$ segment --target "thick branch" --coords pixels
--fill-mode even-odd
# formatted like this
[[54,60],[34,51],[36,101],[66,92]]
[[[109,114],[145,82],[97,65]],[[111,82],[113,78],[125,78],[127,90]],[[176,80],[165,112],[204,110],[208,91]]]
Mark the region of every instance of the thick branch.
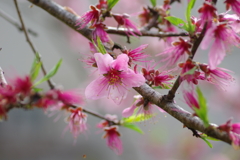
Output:
[[[216,138],[225,142],[231,144],[231,140],[226,132],[221,132],[220,130],[216,129],[216,125],[210,125],[210,127],[206,128],[203,123],[199,118],[195,117],[194,117],[188,112],[184,110],[180,107],[174,103],[170,102],[168,102],[166,98],[162,95],[154,90],[146,84],[145,84],[140,87],[136,87],[134,88],[137,92],[150,101],[163,109],[172,116],[174,117],[181,122],[186,126],[190,128],[195,129],[204,133],[208,135],[209,136]],[[63,7],[49,0],[27,0],[29,1],[43,9],[72,28],[80,33],[84,36],[88,38],[91,37],[91,30],[85,28],[82,30],[77,30],[75,23],[77,19],[77,17],[63,9]]]

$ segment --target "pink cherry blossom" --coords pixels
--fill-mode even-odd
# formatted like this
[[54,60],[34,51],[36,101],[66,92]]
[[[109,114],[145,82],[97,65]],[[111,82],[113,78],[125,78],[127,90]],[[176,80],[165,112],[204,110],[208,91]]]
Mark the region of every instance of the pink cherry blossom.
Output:
[[125,14],[122,15],[118,14],[113,14],[114,19],[117,21],[118,25],[118,27],[123,26],[127,29],[127,33],[126,31],[127,35],[129,33],[134,36],[136,36],[136,34],[141,35],[141,33],[136,26],[137,25],[135,25],[128,19],[129,17],[129,15]]
[[[157,54],[158,57],[160,55],[167,56],[160,61],[165,62],[166,62],[166,66],[171,66],[175,65],[178,61],[183,60],[185,60],[187,55],[188,54],[190,54],[190,50],[189,49],[191,48],[191,44],[188,41],[181,38],[179,38],[179,41],[177,41],[173,42],[173,46],[167,49],[161,53]],[[187,54],[185,54],[186,52]]]
[[234,80],[234,78],[228,73],[231,73],[232,72],[226,69],[217,67],[216,69],[209,69],[211,68],[207,65],[205,64],[201,64],[199,65],[201,70],[205,73],[205,80],[206,80],[211,83],[216,85],[223,89],[224,89],[225,86],[229,86]]
[[234,12],[239,16],[240,16],[240,1],[238,0],[227,0],[223,3],[226,3],[226,9],[229,10],[231,8],[233,11]]
[[123,54],[119,55],[115,60],[108,54],[104,55],[100,53],[96,53],[94,56],[95,58],[100,76],[95,80],[90,83],[87,87],[85,91],[86,98],[91,99],[97,99],[105,97],[111,98],[114,102],[119,104],[127,95],[129,89],[133,87],[138,87],[141,85],[145,83],[145,78],[140,74],[136,73],[132,70],[128,68],[128,63],[129,59],[127,55]]
[[211,23],[213,19],[217,17],[216,9],[212,4],[208,2],[204,2],[203,6],[197,11],[200,13],[200,18],[202,21],[200,22],[204,23],[207,22]]
[[82,112],[82,108],[78,108],[76,109],[72,109],[70,110],[71,114],[68,118],[67,121],[68,121],[68,125],[66,129],[67,130],[71,130],[69,131],[73,134],[74,138],[78,138],[76,137],[81,133],[82,133],[87,130],[86,122],[87,120],[87,116],[86,114]]
[[93,34],[93,38],[95,42],[97,41],[97,37],[99,37],[103,44],[104,43],[111,41],[109,40],[109,36],[108,35],[104,29],[107,28],[105,27],[107,26],[102,23],[98,23],[94,25],[95,28],[92,34]]
[[153,115],[154,111],[154,109],[156,109],[160,111],[161,112],[166,112],[159,107],[153,104],[150,103],[152,102],[145,101],[143,97],[139,95],[134,96],[135,100],[136,99],[133,105],[130,107],[123,110],[122,115],[124,117],[128,117],[133,115],[136,108],[138,108],[138,110],[136,112],[136,116],[140,114],[142,114],[147,118]]
[[199,103],[198,102],[196,93],[192,90],[189,91],[185,90],[183,92],[183,96],[185,101],[190,108],[194,110],[194,108],[195,108],[199,109],[200,107]]
[[231,28],[225,24],[214,25],[214,23],[207,31],[203,40],[201,44],[201,48],[203,49],[207,49],[207,48],[213,39],[214,39],[214,41],[210,50],[209,55],[209,63],[210,69],[214,69],[221,63],[224,58],[229,47],[234,45],[237,46],[239,45],[240,39],[239,35]]
[[91,11],[86,12],[86,13],[77,20],[77,24],[75,25],[79,26],[79,29],[81,29],[85,27],[89,22],[91,22],[91,26],[93,26],[98,22],[100,14],[100,11],[96,8],[94,6],[90,6]]
[[145,45],[140,45],[140,46],[132,50],[127,50],[123,51],[123,53],[128,55],[129,59],[129,64],[131,64],[131,62],[146,62],[146,60],[142,60],[148,57],[148,55],[141,51],[143,50],[149,45],[147,44],[143,44]]
[[108,147],[116,152],[116,154],[120,155],[121,153],[122,155],[123,150],[122,146],[122,142],[120,138],[118,137],[120,137],[120,133],[118,131],[118,126],[112,126],[108,127],[105,127],[104,131],[107,133],[102,137],[105,138],[106,138]]

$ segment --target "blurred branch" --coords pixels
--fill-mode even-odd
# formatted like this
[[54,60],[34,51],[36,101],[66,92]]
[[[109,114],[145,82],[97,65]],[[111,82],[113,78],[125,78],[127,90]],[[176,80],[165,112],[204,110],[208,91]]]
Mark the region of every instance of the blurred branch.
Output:
[[[0,16],[7,21],[16,27],[18,30],[23,31],[23,29],[19,23],[12,17],[2,10],[0,8]],[[34,31],[31,29],[29,28],[27,29],[28,33],[29,33],[34,36],[38,36],[38,34]]]
[[[170,37],[188,36],[188,33],[170,33],[149,31],[144,29],[142,29],[139,31],[143,34],[138,36],[141,37],[157,37],[161,38]],[[118,29],[115,27],[107,27],[106,32],[112,34],[120,35],[125,36],[127,36],[126,31],[126,29],[124,28],[118,28]],[[137,33],[133,30],[131,30],[134,34],[138,35],[138,33]]]
[[[15,8],[16,6],[17,13],[19,17],[20,23],[21,21],[22,28],[24,32],[26,39],[27,42],[29,43],[30,47],[34,53],[36,57],[37,57],[39,62],[41,62],[40,53],[39,55],[35,48],[29,37],[24,23],[18,6],[17,0],[14,0]],[[46,81],[48,82],[48,84],[51,89],[54,89],[54,85],[51,81],[50,79]],[[42,62],[41,68],[44,75],[48,74],[47,73],[43,64]]]
[[[172,116],[174,117],[185,125],[186,127],[197,130],[208,135],[212,137],[223,141],[231,145],[231,141],[229,136],[226,132],[218,130],[216,125],[212,124],[208,127],[206,128],[201,120],[183,109],[176,104],[171,101],[169,102],[166,97],[162,95],[158,92],[154,90],[146,84],[145,84],[140,87],[134,87],[135,90],[145,98],[146,98],[153,103],[157,105],[163,109]],[[78,30],[76,23],[77,17],[63,9],[63,7],[50,0],[27,0],[29,1],[43,9],[72,28],[80,33],[84,36],[89,39],[91,36],[92,31],[89,29],[85,28],[81,30]]]

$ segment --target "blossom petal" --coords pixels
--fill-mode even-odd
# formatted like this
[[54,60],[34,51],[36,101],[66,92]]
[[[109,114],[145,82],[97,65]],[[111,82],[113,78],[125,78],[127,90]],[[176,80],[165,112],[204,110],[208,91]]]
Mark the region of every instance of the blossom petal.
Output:
[[104,74],[108,72],[109,70],[110,65],[113,61],[113,58],[108,54],[104,54],[104,55],[101,53],[95,53],[94,55],[97,65],[98,69],[100,74]]
[[131,117],[129,116],[133,115],[134,111],[135,110],[137,106],[136,105],[132,105],[132,106],[127,108],[123,110],[122,115],[124,117]]
[[143,75],[141,74],[129,74],[123,73],[122,75],[121,73],[122,83],[128,87],[138,87],[144,84],[145,83],[145,79]]
[[116,70],[121,71],[126,71],[128,67],[128,63],[129,59],[127,55],[126,54],[122,54],[118,56],[116,60],[112,63],[112,67]]
[[218,66],[216,65],[219,65],[224,58],[226,53],[226,50],[224,44],[221,40],[216,39],[211,48],[209,54],[209,65],[210,69],[214,69]]
[[108,87],[108,82],[106,78],[104,77],[100,77],[90,83],[86,88],[85,91],[85,95],[87,99],[97,99],[105,97],[107,97],[109,91],[108,90],[107,85]]

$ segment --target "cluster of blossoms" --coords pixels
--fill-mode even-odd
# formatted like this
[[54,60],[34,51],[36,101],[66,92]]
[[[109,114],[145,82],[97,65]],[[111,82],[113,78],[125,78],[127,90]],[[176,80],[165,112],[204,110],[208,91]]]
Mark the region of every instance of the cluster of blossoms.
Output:
[[[128,49],[125,47],[119,47],[121,53],[117,53],[104,49],[111,41],[109,36],[106,31],[108,27],[105,23],[105,17],[113,18],[117,23],[117,28],[123,26],[127,36],[131,35],[135,36],[143,34],[139,30],[129,19],[129,15],[112,13],[108,0],[99,0],[99,3],[94,6],[90,6],[91,10],[87,12],[77,20],[77,26],[82,29],[87,27],[92,29],[92,37],[93,41],[90,45],[91,54],[87,59],[81,60],[89,66],[94,68],[98,74],[96,79],[91,82],[85,89],[85,98],[93,100],[104,98],[112,99],[116,104],[120,104],[126,98],[128,93],[131,88],[140,86],[146,84],[155,89],[170,89],[175,79],[173,72],[179,72],[179,83],[186,82],[191,86],[191,91],[185,90],[183,92],[184,99],[187,105],[194,110],[202,108],[196,94],[193,89],[198,84],[199,80],[208,82],[216,85],[220,88],[226,87],[233,79],[228,69],[217,67],[223,60],[230,46],[239,46],[240,42],[240,22],[239,18],[240,14],[240,2],[237,0],[224,0],[227,10],[232,9],[234,15],[227,12],[219,14],[214,3],[210,0],[205,0],[199,11],[199,17],[191,17],[191,24],[194,29],[189,34],[189,38],[179,37],[173,41],[169,36],[166,41],[169,45],[171,41],[171,46],[155,56],[165,57],[160,60],[160,64],[164,63],[162,71],[155,69],[158,64],[153,67],[141,67],[144,64],[148,66],[155,62],[146,59],[151,57],[142,51],[149,45],[141,45],[134,49]],[[44,93],[37,92],[29,75],[23,78],[17,77],[11,84],[7,84],[0,74],[0,118],[7,119],[7,111],[16,106],[24,108],[26,106],[35,106],[47,110],[55,111],[64,110],[69,113],[67,120],[68,124],[65,130],[70,130],[75,138],[80,134],[87,130],[87,117],[86,110],[78,106],[83,105],[83,98],[77,92],[72,90],[64,91],[57,89],[53,89]],[[144,7],[142,12],[139,15],[141,26],[147,30],[155,27],[158,31],[167,32],[175,32],[177,31],[171,22],[166,19],[170,16],[170,4],[175,1],[165,0],[163,6],[157,7]],[[123,152],[118,125],[122,124],[118,121],[116,116],[107,115],[102,122],[96,126],[105,132],[104,137],[107,141],[107,145],[118,154]],[[125,117],[144,115],[147,119],[154,114],[154,107],[161,112],[165,112],[144,97],[136,95],[133,105],[123,110],[122,116]],[[229,120],[227,123],[218,127],[219,130],[226,131],[229,135],[235,148],[239,148],[240,144],[240,123],[232,124]],[[209,60],[208,64],[201,63],[193,61],[196,49],[195,42],[202,36],[201,33],[205,34],[201,41],[200,48],[204,50],[211,46],[209,53]],[[184,24],[180,24],[179,28],[183,28]],[[137,72],[140,65],[141,72]]]
[[79,20],[77,22],[77,27],[78,25],[80,30],[81,29],[85,27],[89,24],[91,25],[88,27],[93,29],[92,37],[93,35],[93,40],[96,41],[98,36],[100,38],[103,44],[109,43],[110,41],[109,37],[105,30],[106,28],[107,30],[106,24],[104,24],[105,18],[108,17],[113,17],[117,23],[117,27],[124,26],[126,30],[126,34],[137,35],[135,34],[141,35],[141,33],[135,25],[129,19],[129,15],[125,14],[115,14],[110,12],[111,10],[110,6],[108,6],[108,4],[106,0],[99,0],[99,3],[94,6],[90,6],[91,11],[86,12],[84,15],[80,16]]
[[[34,86],[29,75],[24,77],[18,77],[12,80],[11,84],[3,83],[0,86],[0,119],[7,119],[7,112],[14,107],[25,108],[29,109],[35,107],[41,108],[48,111],[55,111],[64,110],[71,113],[70,117],[68,118],[69,124],[69,128],[74,136],[87,129],[83,126],[86,122],[86,115],[80,112],[83,110],[80,108],[70,108],[74,105],[83,105],[83,99],[81,95],[77,91],[73,90],[69,90],[63,91],[59,89],[53,89],[44,93],[39,93],[34,90]],[[82,124],[79,126],[77,125]]]

